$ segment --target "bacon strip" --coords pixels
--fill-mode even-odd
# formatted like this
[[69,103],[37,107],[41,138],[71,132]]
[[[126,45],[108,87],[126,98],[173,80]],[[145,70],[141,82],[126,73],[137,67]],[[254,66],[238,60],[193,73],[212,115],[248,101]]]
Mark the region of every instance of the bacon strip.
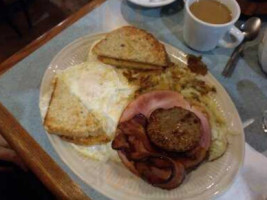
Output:
[[195,168],[206,158],[207,154],[207,150],[202,147],[200,145],[198,146],[186,154],[186,156],[182,156],[178,158],[176,156],[175,161],[182,164],[187,171],[189,171]]
[[[135,165],[137,170],[140,174],[143,179],[155,186],[158,187],[165,189],[171,189],[175,188],[180,185],[183,180],[185,176],[185,171],[183,165],[177,162],[175,162],[171,159],[170,158],[159,155],[154,155],[152,154],[145,159],[145,163],[144,161],[136,162]],[[157,160],[155,161],[152,160]]]

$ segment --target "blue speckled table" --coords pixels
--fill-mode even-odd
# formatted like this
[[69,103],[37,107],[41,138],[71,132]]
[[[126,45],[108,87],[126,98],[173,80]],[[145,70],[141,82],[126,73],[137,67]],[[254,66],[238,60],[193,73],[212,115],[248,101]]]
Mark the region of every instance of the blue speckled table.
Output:
[[[39,89],[42,77],[48,65],[55,55],[65,46],[74,40],[82,36],[89,34],[94,34],[100,32],[106,32],[125,24],[130,24],[145,29],[154,34],[157,38],[178,48],[188,53],[199,55],[200,53],[189,49],[183,42],[182,34],[183,14],[183,10],[181,4],[176,2],[168,6],[161,8],[148,9],[133,5],[125,0],[107,0],[106,2],[85,16],[16,65],[0,77],[0,100],[33,137],[46,151],[84,190],[93,199],[107,199],[87,186],[75,175],[70,170],[61,160],[52,147],[42,126],[39,110]],[[257,40],[247,45],[244,54],[244,58],[239,61],[236,69],[232,77],[227,79],[221,76],[221,72],[227,61],[233,49],[226,49],[218,48],[210,52],[203,53],[203,59],[212,74],[216,77],[229,93],[236,106],[243,121],[255,118],[255,122],[245,129],[246,141],[259,152],[267,152],[267,134],[262,131],[261,122],[262,111],[267,108],[267,79],[260,69],[257,58],[257,50],[260,37]]]

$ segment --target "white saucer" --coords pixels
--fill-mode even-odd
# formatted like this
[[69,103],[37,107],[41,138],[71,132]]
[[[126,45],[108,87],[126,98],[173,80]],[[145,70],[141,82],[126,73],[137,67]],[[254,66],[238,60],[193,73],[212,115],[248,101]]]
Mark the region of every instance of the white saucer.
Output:
[[175,1],[176,0],[128,0],[131,2],[138,5],[146,7],[158,7],[162,6],[167,5]]

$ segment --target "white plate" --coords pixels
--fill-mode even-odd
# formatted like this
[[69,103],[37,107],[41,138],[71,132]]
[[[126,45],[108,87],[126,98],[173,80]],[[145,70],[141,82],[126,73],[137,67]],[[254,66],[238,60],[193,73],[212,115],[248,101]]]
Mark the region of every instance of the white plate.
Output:
[[128,0],[131,2],[138,5],[146,7],[158,7],[167,5],[175,1],[176,0]]
[[[48,134],[49,139],[56,151],[64,162],[68,165],[70,169],[87,184],[96,190],[112,199],[121,200],[153,200],[174,200],[181,199],[192,200],[211,199],[225,191],[230,186],[243,162],[244,146],[244,134],[240,118],[236,109],[230,98],[224,89],[211,74],[208,74],[205,79],[214,85],[218,91],[215,99],[222,113],[226,118],[229,123],[229,127],[234,131],[240,133],[229,137],[229,145],[225,154],[218,160],[211,162],[207,162],[198,167],[195,171],[191,172],[181,186],[173,190],[169,191],[164,190],[153,187],[130,173],[122,164],[109,161],[105,163],[89,159],[77,153],[69,143],[63,141],[57,136]],[[42,116],[45,116],[51,93],[51,81],[53,77],[58,70],[63,70],[71,66],[84,62],[87,58],[88,52],[92,44],[104,36],[103,34],[92,36],[88,35],[77,40],[67,46],[58,53],[52,61],[44,75],[40,92],[40,108]],[[181,64],[186,64],[186,54],[179,50],[167,44],[165,44],[168,53],[172,60]]]

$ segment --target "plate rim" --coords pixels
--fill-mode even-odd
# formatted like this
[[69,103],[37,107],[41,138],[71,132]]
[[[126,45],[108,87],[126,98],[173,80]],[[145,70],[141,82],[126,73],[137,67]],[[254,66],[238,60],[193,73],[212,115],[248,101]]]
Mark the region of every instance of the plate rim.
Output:
[[[211,80],[212,78],[212,82],[216,84],[216,87],[219,87],[220,89],[224,94],[227,101],[234,110],[235,117],[237,117],[237,120],[241,128],[240,132],[242,147],[241,151],[242,153],[240,160],[238,164],[238,168],[235,171],[235,173],[228,184],[222,188],[218,188],[214,191],[213,192],[209,197],[213,199],[214,198],[222,195],[231,187],[235,180],[244,162],[245,146],[245,137],[244,130],[243,128],[241,119],[237,109],[234,103],[226,90],[220,82],[209,72],[208,71],[208,75]],[[40,104],[42,96],[43,87],[46,74],[48,70],[62,53],[71,46],[80,41],[85,39],[89,39],[95,37],[102,37],[108,33],[106,32],[97,32],[99,33],[89,34],[85,35],[76,39],[61,49],[52,59],[43,75],[40,87],[39,100],[39,110],[40,108]],[[51,145],[52,146],[59,157],[64,163],[66,167],[68,167],[83,183],[96,191],[101,194],[111,199],[113,199],[113,197],[111,197],[107,194],[98,188],[88,184],[85,180],[77,171],[74,167],[67,164],[68,162],[65,157],[58,153],[58,148],[54,142],[53,141],[53,137],[57,137],[54,135],[49,134],[45,131]],[[189,54],[172,45],[171,44],[160,41],[164,46],[168,48],[172,48],[186,55],[188,55]],[[192,200],[199,199],[199,197],[189,197],[185,199]],[[42,120],[43,122],[43,118],[42,116]],[[198,195],[202,195],[202,193]]]
[[144,2],[143,2],[139,0],[127,0],[130,1],[132,3],[140,6],[153,8],[158,7],[164,6],[172,3],[177,0],[167,0],[160,2],[161,1],[157,2],[153,2],[155,3],[151,2],[152,3],[147,2],[148,3]]

